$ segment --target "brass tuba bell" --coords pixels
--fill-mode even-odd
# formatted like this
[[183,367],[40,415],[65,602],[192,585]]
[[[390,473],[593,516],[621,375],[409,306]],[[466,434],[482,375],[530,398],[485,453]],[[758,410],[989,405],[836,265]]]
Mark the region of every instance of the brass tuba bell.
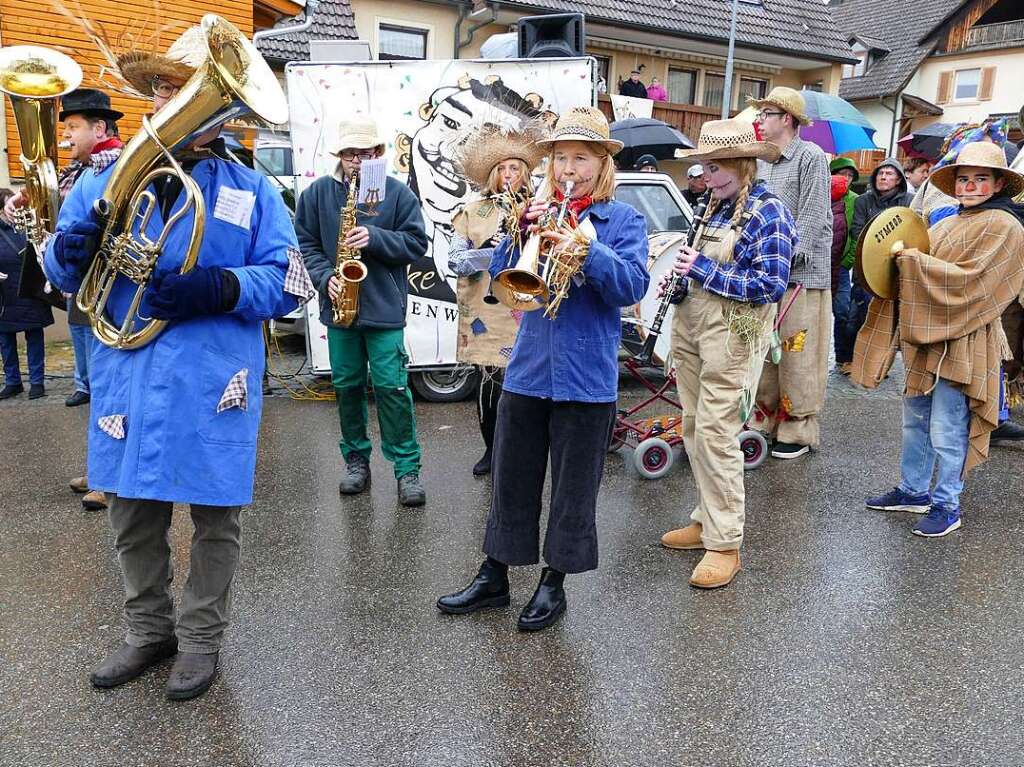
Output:
[[21,144],[20,160],[25,176],[25,193],[29,203],[18,210],[14,224],[40,252],[46,234],[54,232],[60,204],[57,167],[57,121],[60,97],[77,88],[82,81],[82,70],[72,59],[60,52],[40,46],[14,46],[0,49],[0,88],[10,99]]
[[[208,49],[208,59],[157,114],[143,119],[142,129],[125,147],[108,182],[104,195],[94,206],[103,230],[101,246],[77,293],[77,305],[89,316],[95,336],[105,345],[120,349],[136,349],[152,341],[167,323],[138,316],[138,310],[171,230],[193,210],[190,238],[183,257],[180,274],[188,273],[196,264],[205,226],[206,206],[198,185],[178,164],[171,152],[187,145],[199,135],[230,120],[251,115],[267,123],[278,124],[287,121],[287,102],[278,80],[255,47],[231,23],[214,14],[208,14],[200,21]],[[165,223],[160,235],[154,240],[145,233],[158,200],[148,187],[164,175],[179,178],[186,198],[182,206]],[[121,325],[116,325],[107,316],[106,307],[118,275],[131,280],[137,287]],[[135,330],[136,318],[143,322],[141,329]]]

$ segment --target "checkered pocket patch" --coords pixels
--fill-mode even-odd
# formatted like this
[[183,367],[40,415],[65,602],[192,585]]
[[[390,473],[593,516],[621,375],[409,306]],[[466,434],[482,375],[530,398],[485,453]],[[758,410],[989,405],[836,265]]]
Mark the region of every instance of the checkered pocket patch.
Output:
[[219,401],[216,412],[218,413],[231,408],[236,407],[244,411],[247,410],[247,383],[248,369],[243,368],[232,377],[226,387]]
[[284,291],[298,298],[300,304],[304,304],[316,296],[316,291],[310,278],[300,251],[290,246],[287,250],[288,267],[285,278]]
[[97,423],[100,430],[112,438],[120,440],[125,438],[127,421],[127,416],[122,414],[117,414],[100,417]]

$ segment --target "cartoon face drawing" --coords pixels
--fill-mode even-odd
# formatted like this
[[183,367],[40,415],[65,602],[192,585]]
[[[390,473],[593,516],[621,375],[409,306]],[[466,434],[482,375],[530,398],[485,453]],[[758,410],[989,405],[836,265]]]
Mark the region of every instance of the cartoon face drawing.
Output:
[[420,115],[425,121],[412,137],[399,137],[398,146],[408,146],[408,157],[399,159],[400,168],[405,158],[409,174],[408,184],[420,200],[431,240],[428,257],[433,260],[437,275],[444,278],[433,289],[421,294],[454,302],[455,275],[449,273],[447,262],[449,245],[453,232],[451,221],[461,205],[469,198],[471,190],[466,180],[458,174],[451,160],[455,143],[468,125],[484,121],[516,128],[524,118],[536,116],[541,99],[532,94],[525,97],[507,88],[497,79],[485,82],[465,78],[456,86],[448,86],[437,89],[420,109]]

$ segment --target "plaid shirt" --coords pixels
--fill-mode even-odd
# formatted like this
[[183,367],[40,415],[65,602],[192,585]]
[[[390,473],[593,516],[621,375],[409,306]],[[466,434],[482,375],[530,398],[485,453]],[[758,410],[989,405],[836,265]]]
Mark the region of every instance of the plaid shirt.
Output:
[[[777,196],[768,191],[764,183],[758,181],[748,197],[743,229],[736,244],[732,263],[722,264],[701,254],[695,260],[689,274],[705,290],[736,301],[759,304],[775,303],[783,297],[789,276],[791,262],[798,238],[792,215]],[[729,202],[719,207],[705,226],[707,230],[726,230],[733,214],[733,204]]]
[[58,184],[61,200],[64,199],[84,171],[91,168],[97,176],[117,159],[122,151],[122,147],[116,147],[108,149],[101,150],[90,155],[88,164],[75,160],[70,163],[59,173]]
[[796,137],[782,151],[781,157],[774,164],[758,160],[758,175],[763,178],[769,189],[779,197],[793,215],[800,240],[799,248],[794,250],[791,273],[789,279],[791,284],[799,282],[809,289],[829,289],[831,282],[831,262],[832,218],[830,200],[830,175],[825,154],[818,146]]

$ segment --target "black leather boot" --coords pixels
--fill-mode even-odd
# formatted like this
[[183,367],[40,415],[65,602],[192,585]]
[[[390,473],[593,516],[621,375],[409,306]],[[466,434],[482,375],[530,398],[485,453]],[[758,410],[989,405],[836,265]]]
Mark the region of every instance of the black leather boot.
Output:
[[1002,423],[994,430],[990,434],[990,442],[1017,441],[1024,440],[1024,427],[1009,420]]
[[472,472],[474,476],[484,476],[491,473],[492,451],[489,446],[481,458],[473,467]]
[[141,647],[135,647],[125,643],[105,659],[90,675],[90,681],[93,686],[100,688],[110,688],[118,686],[138,677],[151,667],[176,654],[177,650],[177,637],[172,637],[168,639]]
[[510,605],[509,584],[506,566],[488,558],[481,565],[477,575],[470,584],[455,593],[440,597],[437,602],[438,609],[448,614],[464,614],[487,608],[504,607]]
[[7,384],[0,391],[0,400],[6,399],[20,394],[24,392],[24,386],[21,384]]
[[517,626],[520,631],[539,631],[553,624],[565,611],[567,602],[563,586],[564,573],[545,566],[542,571],[541,579],[533,596],[520,615]]
[[368,460],[360,454],[354,453],[348,457],[346,464],[346,473],[342,478],[339,484],[339,490],[340,494],[352,495],[361,493],[369,487],[371,479],[370,468]]
[[212,684],[216,676],[219,653],[202,654],[183,652],[178,654],[167,683],[167,697],[172,700],[187,700],[197,697],[206,691]]

